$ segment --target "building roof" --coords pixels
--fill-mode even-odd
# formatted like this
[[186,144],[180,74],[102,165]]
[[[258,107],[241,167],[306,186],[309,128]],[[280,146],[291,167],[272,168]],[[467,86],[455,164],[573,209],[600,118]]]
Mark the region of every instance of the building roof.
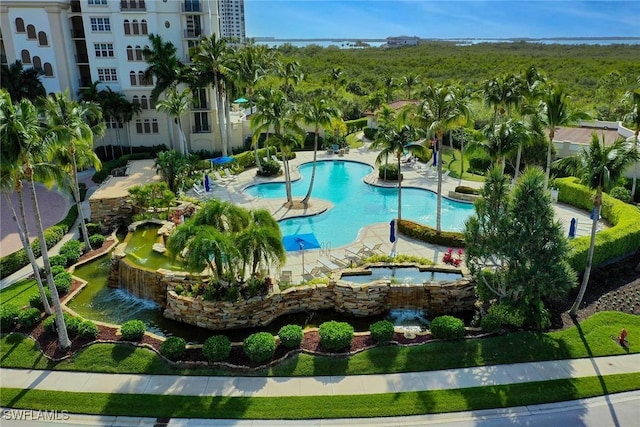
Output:
[[603,134],[605,143],[609,144],[614,142],[617,138],[621,137],[618,133],[616,129],[607,129],[588,127],[560,127],[556,129],[554,139],[555,142],[569,142],[587,145],[591,143],[593,133],[595,132],[602,141],[602,136]]
[[[397,100],[387,104],[392,110],[397,111],[403,107],[409,104],[417,104],[421,101],[417,100]],[[367,116],[375,115],[375,112],[370,111],[366,111],[363,113],[366,117]]]

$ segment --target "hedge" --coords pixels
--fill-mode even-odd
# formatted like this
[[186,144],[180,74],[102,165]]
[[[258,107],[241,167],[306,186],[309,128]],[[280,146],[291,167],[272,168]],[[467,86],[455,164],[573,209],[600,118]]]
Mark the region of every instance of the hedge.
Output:
[[347,134],[351,134],[355,132],[363,129],[367,126],[368,118],[364,117],[366,118],[362,118],[353,120],[349,120],[344,122],[347,128]]
[[441,234],[437,234],[435,229],[408,220],[402,219],[398,224],[398,229],[399,233],[418,240],[442,246],[465,248],[465,241],[462,233],[457,232],[441,231]]
[[[65,218],[60,222],[44,231],[46,244],[49,249],[59,242],[64,236],[75,222],[78,215],[77,205],[73,205],[70,209]],[[4,278],[12,274],[29,264],[25,249],[21,249],[17,251],[0,258],[0,279]],[[39,240],[35,239],[31,244],[34,254],[37,259],[41,254]]]
[[[596,244],[593,256],[593,267],[632,253],[640,249],[640,208],[627,204],[608,195],[603,193],[603,204],[601,212],[601,217],[608,221],[612,227],[602,230],[596,234]],[[589,211],[593,208],[592,196],[595,192],[587,187],[580,184],[578,179],[573,177],[555,179],[555,185],[559,190],[558,201]],[[571,240],[572,251],[569,255],[568,262],[577,273],[585,270],[591,235],[576,238]]]

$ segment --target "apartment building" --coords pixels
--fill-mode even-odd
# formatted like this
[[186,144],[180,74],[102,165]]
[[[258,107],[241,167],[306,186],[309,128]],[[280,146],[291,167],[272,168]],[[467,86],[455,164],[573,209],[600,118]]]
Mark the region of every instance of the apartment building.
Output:
[[221,36],[228,39],[236,41],[241,43],[245,41],[246,36],[245,29],[245,19],[244,0],[220,0],[220,20]]
[[[166,41],[170,41],[177,47],[179,59],[186,63],[190,61],[188,51],[202,36],[221,35],[219,0],[3,0],[0,4],[0,46],[2,61],[10,64],[20,59],[26,68],[32,67],[42,69],[44,73],[41,80],[48,93],[68,90],[74,96],[94,82],[98,82],[98,90],[109,88],[124,95],[128,100],[140,104],[142,112],[127,123],[112,121],[108,123],[105,137],[96,142],[96,149],[101,145],[150,146],[164,143],[179,148],[177,126],[172,126],[167,115],[156,111],[150,94],[155,82],[143,76],[147,66],[141,51],[149,44],[149,34],[158,34]],[[222,151],[217,124],[217,114],[210,88],[195,90],[192,110],[182,118],[182,125],[190,150]],[[239,0],[230,3],[243,3]]]

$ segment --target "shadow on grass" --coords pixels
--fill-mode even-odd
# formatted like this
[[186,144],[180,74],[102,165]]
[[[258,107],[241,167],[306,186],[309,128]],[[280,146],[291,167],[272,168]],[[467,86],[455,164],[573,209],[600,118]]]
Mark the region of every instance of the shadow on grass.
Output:
[[129,344],[122,343],[124,344],[118,344],[114,345],[111,351],[111,356],[115,362],[119,362],[128,358],[133,355],[137,348],[133,345]]

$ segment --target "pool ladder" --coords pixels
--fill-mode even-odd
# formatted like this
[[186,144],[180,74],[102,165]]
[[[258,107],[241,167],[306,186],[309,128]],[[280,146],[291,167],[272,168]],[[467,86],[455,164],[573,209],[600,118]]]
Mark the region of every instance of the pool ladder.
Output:
[[329,256],[331,252],[331,242],[329,241],[330,242],[325,242],[321,243],[321,247],[320,252],[321,255]]

